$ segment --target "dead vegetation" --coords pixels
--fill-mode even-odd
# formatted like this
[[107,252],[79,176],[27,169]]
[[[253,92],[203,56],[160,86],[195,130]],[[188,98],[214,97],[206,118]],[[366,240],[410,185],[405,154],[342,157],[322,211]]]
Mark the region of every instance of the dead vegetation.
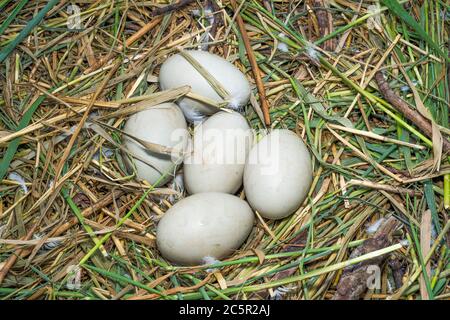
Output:
[[[88,1],[0,1],[0,298],[4,299],[309,299],[354,298],[377,299],[449,299],[448,238],[450,194],[449,132],[448,3],[429,0],[403,1],[386,0],[380,1],[317,0],[293,1],[130,1],[126,0]],[[314,180],[308,199],[294,215],[277,222],[259,220],[242,249],[226,260],[196,268],[174,267],[160,257],[155,247],[155,226],[170,205],[169,196],[181,196],[169,186],[154,187],[139,181],[124,166],[120,148],[120,129],[138,100],[149,99],[156,104],[189,95],[189,87],[160,92],[157,81],[160,63],[180,48],[189,49],[202,48],[226,58],[246,74],[253,87],[253,96],[245,114],[253,128],[290,128],[303,138],[314,157]],[[367,269],[370,265],[379,267],[380,287],[367,288]]]

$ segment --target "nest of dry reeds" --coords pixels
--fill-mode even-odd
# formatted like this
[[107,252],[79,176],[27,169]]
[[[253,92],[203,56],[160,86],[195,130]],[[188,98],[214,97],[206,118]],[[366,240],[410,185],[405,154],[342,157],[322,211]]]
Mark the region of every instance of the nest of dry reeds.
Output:
[[[0,299],[420,299],[448,299],[450,266],[448,262],[450,189],[449,140],[449,86],[448,49],[449,6],[444,2],[428,0],[405,1],[389,0],[378,1],[316,0],[288,1],[172,1],[21,1],[0,0],[0,279]],[[296,213],[280,221],[258,220],[246,243],[231,258],[201,267],[177,267],[162,259],[155,245],[155,230],[159,219],[172,204],[169,196],[183,197],[169,186],[155,187],[138,180],[125,168],[119,146],[122,138],[119,131],[138,100],[153,100],[155,104],[184,97],[186,90],[160,91],[157,81],[160,63],[181,48],[206,50],[224,57],[244,72],[252,85],[253,96],[244,113],[254,129],[287,127],[302,137],[314,157],[314,180],[308,198]],[[85,125],[93,117],[105,125],[101,131]]]

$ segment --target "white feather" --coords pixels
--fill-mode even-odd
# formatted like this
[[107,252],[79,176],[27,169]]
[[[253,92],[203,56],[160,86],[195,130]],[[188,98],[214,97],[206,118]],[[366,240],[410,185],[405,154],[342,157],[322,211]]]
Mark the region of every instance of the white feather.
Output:
[[25,180],[24,179],[22,176],[15,172],[11,172],[8,176],[8,179],[18,182],[25,194],[26,193],[28,192],[28,191]]
[[369,234],[373,234],[378,230],[381,225],[385,220],[384,218],[380,218],[372,224],[366,229],[366,232]]
[[400,244],[404,247],[410,246],[409,245],[409,241],[406,239],[402,240],[401,239]]
[[[114,154],[114,152],[113,150],[106,147],[102,147],[101,149],[103,156],[107,159],[111,158]],[[100,150],[96,152],[93,157],[94,160],[99,161],[100,159]]]
[[279,42],[277,46],[277,49],[281,51],[286,53],[289,52],[289,48],[287,44],[283,42]]
[[76,129],[76,126],[72,126],[69,130],[69,133],[71,134],[62,134],[68,136],[74,133]]
[[[51,242],[46,242],[42,245],[41,250],[46,251],[52,250],[53,249],[61,245],[61,242],[59,241],[49,241]],[[38,240],[42,239],[42,235],[39,233],[33,235],[33,238]]]
[[307,52],[306,52],[309,57],[314,60],[318,60],[318,52],[314,49],[312,45],[308,45],[307,48]]
[[228,108],[238,112],[242,112],[242,106],[240,105],[240,101],[239,97],[232,97],[228,102]]
[[[289,52],[289,46],[284,42],[280,41],[277,46],[277,49],[283,52]],[[282,38],[286,38],[286,35],[283,33],[279,33],[279,37]]]
[[178,192],[180,195],[173,194],[168,197],[169,202],[173,204],[174,203],[184,194],[185,187],[184,186],[184,177],[183,172],[178,172],[175,176],[173,180],[170,182],[169,187],[174,190]]
[[[213,265],[221,262],[218,260],[214,257],[210,256],[206,256],[202,258],[202,261],[204,265]],[[213,272],[217,269],[211,268],[209,268],[205,270],[209,273]]]
[[281,300],[286,293],[287,292],[282,291],[278,289],[276,289],[271,296],[272,299],[275,300]]
[[281,286],[274,290],[273,294],[271,296],[272,299],[275,300],[280,300],[284,297],[283,296],[292,291],[298,288],[296,287],[298,286],[285,287],[287,286]]

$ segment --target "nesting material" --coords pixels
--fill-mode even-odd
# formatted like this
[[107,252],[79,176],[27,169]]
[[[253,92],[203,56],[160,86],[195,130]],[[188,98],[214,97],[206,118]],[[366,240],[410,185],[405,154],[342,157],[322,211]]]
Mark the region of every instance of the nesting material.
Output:
[[220,259],[229,255],[239,248],[248,236],[253,226],[254,215],[248,204],[236,196],[220,193],[202,193],[187,197],[177,203],[165,213],[158,225],[156,235],[158,248],[163,256],[172,262],[183,265],[193,265],[202,264],[212,259]]
[[[133,114],[127,121],[124,128],[125,133],[134,137],[156,144],[171,148],[175,151],[171,154],[163,154],[148,150],[140,143],[125,135],[123,137],[125,146],[132,153],[131,157],[126,156],[125,159],[128,166],[136,169],[136,174],[139,179],[145,180],[151,184],[155,184],[159,180],[158,186],[166,183],[173,177],[177,167],[183,160],[182,153],[188,145],[189,135],[183,114],[177,105],[173,103],[164,103]],[[143,101],[138,104],[143,107],[147,102]]]
[[[444,250],[450,227],[447,217],[450,206],[450,174],[445,149],[448,136],[448,67],[446,51],[449,11],[438,1],[412,1],[399,12],[397,1],[384,1],[383,21],[392,26],[408,16],[419,19],[425,34],[410,26],[390,29],[389,36],[371,29],[370,14],[381,17],[381,13],[371,12],[368,1],[338,1],[329,8],[330,1],[239,1],[235,11],[230,1],[146,1],[137,3],[117,2],[112,6],[103,1],[16,1],[1,1],[2,20],[0,124],[0,299],[54,299],[63,300],[122,299],[126,300],[181,299],[270,299],[272,291],[286,299],[332,299],[347,268],[372,277],[372,284],[381,283],[380,289],[359,290],[365,300],[424,300],[421,267],[417,268],[417,252],[422,246],[411,240],[413,231],[429,230],[429,222],[421,223],[424,211],[436,207],[438,219],[432,219],[432,249],[428,263],[437,270],[430,275],[433,299],[449,299],[448,250]],[[129,170],[123,171],[124,158],[120,156],[116,126],[142,94],[155,101],[176,103],[187,96],[188,88],[159,92],[160,64],[178,52],[177,48],[192,50],[200,47],[220,56],[239,67],[251,84],[254,113],[248,103],[245,117],[256,131],[263,127],[260,104],[270,103],[271,128],[284,128],[307,133],[311,157],[320,156],[314,164],[314,189],[295,213],[281,220],[258,219],[245,246],[218,264],[214,257],[204,256],[205,267],[195,269],[170,266],[155,246],[157,225],[168,209],[184,195],[167,189],[182,191],[180,183],[148,191]],[[371,236],[366,232],[369,223],[408,206],[411,202],[413,211],[394,233],[392,247],[382,243],[381,250],[365,250],[356,263],[351,254]],[[247,31],[249,47],[260,65],[260,77],[253,74],[236,16],[244,17],[243,31]],[[441,157],[439,134],[433,134],[431,120],[425,128],[419,121],[422,104],[433,114],[433,120],[443,134],[444,145]],[[391,187],[385,190],[345,183],[362,177],[377,184]],[[359,267],[371,266],[378,257],[388,258],[368,274]],[[264,100],[253,86],[259,77],[268,96]],[[74,3],[83,15],[79,27],[73,25],[74,18]],[[352,130],[330,124],[345,118]],[[399,144],[397,126],[401,126],[401,139],[411,143]],[[344,30],[354,16],[357,27]],[[381,34],[373,41],[366,41],[369,33]],[[288,54],[281,51],[283,42],[290,45]],[[47,279],[51,279],[54,290],[47,290]],[[317,44],[308,51],[307,41]],[[198,10],[201,16],[192,16],[191,10]],[[404,112],[414,110],[410,120]],[[402,64],[392,63],[399,56]],[[59,246],[48,246],[56,240]]]
[[249,154],[244,171],[244,188],[247,199],[250,205],[264,217],[272,219],[281,219],[291,214],[298,209],[304,200],[310,188],[312,181],[312,164],[310,155],[302,140],[294,133],[288,130],[274,130],[253,147]]
[[[248,103],[250,96],[250,86],[244,74],[232,64],[223,58],[205,51],[200,51],[190,50],[185,52],[191,57],[213,77],[227,91],[228,95],[225,99],[231,109],[237,110]],[[163,90],[175,88],[186,85],[191,87],[193,93],[210,99],[216,102],[223,102],[224,99],[200,72],[184,57],[179,53],[168,58],[161,66],[159,78],[160,85]],[[195,122],[218,111],[220,109],[189,98],[183,98],[178,103],[189,122]]]
[[[289,46],[284,42],[280,41],[277,45],[277,49],[285,53],[288,53],[289,51]],[[286,38],[286,35],[283,33],[279,33],[279,37],[284,38]]]
[[193,140],[193,152],[186,157],[184,163],[184,178],[187,191],[191,194],[206,192],[214,192],[235,193],[241,186],[246,158],[253,143],[253,134],[245,118],[237,112],[220,112],[215,114],[195,128]]

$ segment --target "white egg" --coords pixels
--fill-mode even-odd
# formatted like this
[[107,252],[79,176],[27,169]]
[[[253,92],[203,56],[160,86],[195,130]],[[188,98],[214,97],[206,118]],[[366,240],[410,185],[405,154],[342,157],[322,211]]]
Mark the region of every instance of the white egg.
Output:
[[[250,96],[250,86],[244,74],[231,63],[219,56],[204,51],[188,50],[187,53],[193,58],[216,79],[229,94],[226,100],[229,101],[229,107],[236,110],[248,103]],[[223,99],[195,67],[179,53],[168,58],[161,66],[159,77],[160,86],[164,90],[175,88],[186,85],[188,85],[192,88],[192,92],[217,102],[223,102]],[[212,115],[219,109],[189,98],[183,98],[178,103],[189,122],[195,122],[202,119],[206,115]]]
[[244,188],[247,200],[252,207],[265,218],[276,219],[281,219],[295,212],[300,206],[308,194],[312,181],[312,163],[310,155],[302,140],[294,133],[288,130],[274,130],[253,147],[248,156],[244,171]]
[[[178,106],[173,103],[164,103],[159,105],[150,107],[134,114],[128,119],[124,127],[123,131],[128,134],[144,141],[175,149],[172,155],[158,153],[150,151],[133,139],[124,135],[123,140],[125,146],[131,153],[132,162],[129,156],[125,156],[126,164],[132,169],[135,165],[137,177],[142,180],[145,180],[151,184],[155,184],[160,179],[158,185],[162,185],[169,181],[174,175],[177,167],[182,161],[183,158],[181,152],[187,149],[189,138],[189,134],[184,116]],[[147,102],[143,101],[136,105],[145,106]],[[161,178],[164,173],[165,177]]]
[[158,224],[156,236],[158,249],[165,258],[175,263],[183,265],[198,265],[214,259],[221,259],[231,254],[243,244],[252,229],[254,221],[254,215],[248,204],[236,196],[220,193],[200,193],[185,198],[178,202],[166,212]]
[[213,192],[234,193],[241,187],[245,163],[248,153],[253,144],[253,134],[245,118],[237,112],[224,112],[223,111],[215,114],[202,123],[195,127],[193,139],[193,147],[184,160],[184,176],[185,186],[189,194],[205,192]]

